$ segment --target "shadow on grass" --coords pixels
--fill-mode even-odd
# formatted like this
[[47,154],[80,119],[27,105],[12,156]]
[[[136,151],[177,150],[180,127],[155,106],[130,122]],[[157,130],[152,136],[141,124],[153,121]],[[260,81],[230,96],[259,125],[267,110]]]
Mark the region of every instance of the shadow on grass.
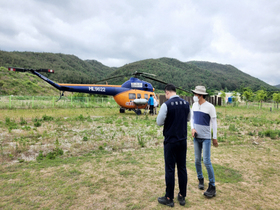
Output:
[[[216,164],[212,164],[214,171],[215,176],[215,180],[220,183],[236,183],[238,182],[243,181],[242,174],[238,171],[234,169],[224,166]],[[195,164],[193,163],[189,163],[188,161],[187,165],[187,169],[188,169],[196,171]],[[208,179],[207,171],[205,167],[202,162],[202,166],[203,174]]]

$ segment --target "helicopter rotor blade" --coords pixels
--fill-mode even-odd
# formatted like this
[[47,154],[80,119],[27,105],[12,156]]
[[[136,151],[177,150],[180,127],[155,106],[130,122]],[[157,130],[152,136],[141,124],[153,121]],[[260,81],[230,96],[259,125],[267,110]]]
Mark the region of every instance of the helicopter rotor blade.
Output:
[[152,74],[144,72],[139,72],[135,71],[132,75],[138,76],[139,75],[144,75],[142,74],[147,75],[154,76],[154,77],[157,75],[153,74]]
[[50,69],[36,69],[38,70],[34,69],[29,69],[14,67],[8,67],[9,72],[10,71],[25,72],[30,71],[43,72],[50,73],[54,73],[54,70]]
[[93,83],[97,83],[105,81],[116,78],[122,77],[126,77],[126,75],[118,75],[120,76],[116,76],[104,79],[98,81],[94,81]]
[[[163,81],[147,76],[143,75],[142,76],[148,79],[152,79],[151,80],[159,82],[166,85],[170,83],[167,83]],[[188,93],[190,93],[190,92],[186,90],[179,87],[176,87],[176,89],[178,89]]]
[[145,73],[142,74],[153,76],[155,77],[157,75],[153,74],[143,72]]
[[139,72],[135,71],[134,73],[130,74],[123,75],[115,76],[108,78],[107,78],[97,81],[93,82],[96,83],[106,81],[112,79],[121,77],[134,76],[136,77],[144,74],[153,76],[157,76],[156,75],[148,73],[143,72]]
[[145,75],[141,75],[144,77],[148,79],[150,79],[154,81],[156,81],[160,83],[164,84],[166,84],[164,85],[169,84],[165,82],[151,77]]
[[138,74],[140,76],[144,74],[144,75],[148,75],[156,77],[155,76],[157,75],[153,74],[152,74],[144,72],[139,72],[135,71],[132,75],[136,76],[137,78]]

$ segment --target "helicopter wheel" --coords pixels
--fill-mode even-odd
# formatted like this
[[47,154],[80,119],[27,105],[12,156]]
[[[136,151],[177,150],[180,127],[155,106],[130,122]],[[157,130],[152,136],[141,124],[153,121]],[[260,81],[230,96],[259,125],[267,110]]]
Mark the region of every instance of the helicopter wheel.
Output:
[[120,113],[125,113],[125,108],[120,108]]
[[141,115],[141,111],[142,110],[138,109],[136,111],[135,109],[135,113],[138,115]]

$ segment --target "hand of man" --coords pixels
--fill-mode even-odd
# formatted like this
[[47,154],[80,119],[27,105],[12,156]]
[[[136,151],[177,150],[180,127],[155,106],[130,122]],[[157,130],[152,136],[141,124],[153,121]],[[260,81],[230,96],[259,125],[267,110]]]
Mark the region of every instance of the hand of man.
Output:
[[212,139],[212,142],[214,147],[218,147],[218,143],[217,139]]
[[195,136],[196,131],[193,127],[192,132],[192,137],[196,137]]

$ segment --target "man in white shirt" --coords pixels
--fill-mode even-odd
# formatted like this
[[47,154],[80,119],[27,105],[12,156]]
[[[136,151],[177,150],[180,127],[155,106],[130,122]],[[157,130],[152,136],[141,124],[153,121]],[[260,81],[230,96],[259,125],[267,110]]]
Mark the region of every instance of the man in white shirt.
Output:
[[204,86],[196,86],[194,90],[191,91],[195,94],[193,98],[195,103],[193,104],[192,111],[191,127],[192,131],[192,136],[194,137],[194,141],[195,163],[196,167],[197,175],[199,182],[198,188],[202,190],[204,189],[204,178],[202,173],[201,160],[201,155],[203,150],[203,161],[208,173],[209,181],[209,185],[207,191],[203,192],[205,196],[210,198],[215,196],[216,194],[215,180],[214,171],[212,166],[210,156],[211,158],[211,128],[210,123],[212,124],[213,132],[213,137],[212,141],[214,146],[216,147],[218,146],[217,137],[217,128],[216,111],[214,106],[210,103],[205,100],[206,95],[208,95]]
[[157,110],[158,102],[155,96],[154,97],[154,114],[156,115],[157,114]]

